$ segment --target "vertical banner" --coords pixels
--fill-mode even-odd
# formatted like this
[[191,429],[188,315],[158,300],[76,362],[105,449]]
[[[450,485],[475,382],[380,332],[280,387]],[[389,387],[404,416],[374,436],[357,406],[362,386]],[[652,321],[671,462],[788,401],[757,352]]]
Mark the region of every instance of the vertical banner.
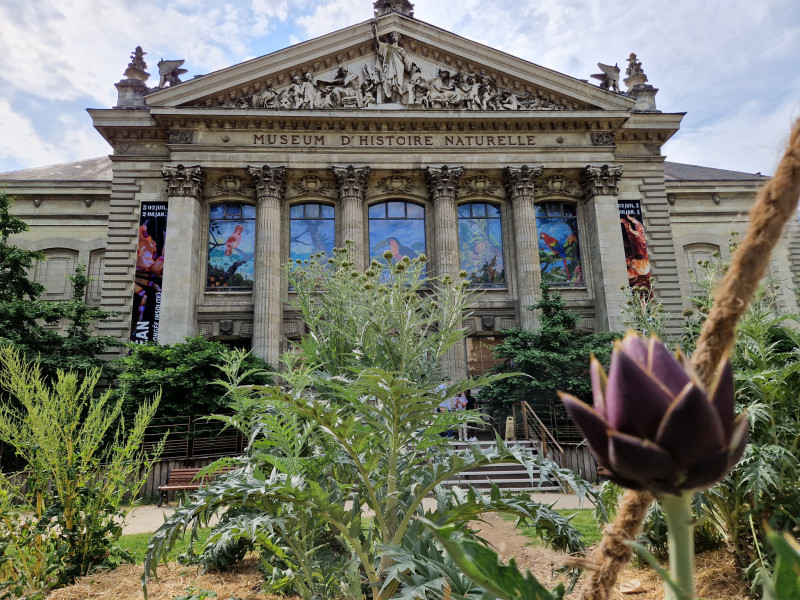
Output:
[[629,287],[641,287],[651,290],[651,272],[640,201],[620,201],[618,204],[627,268]]
[[161,306],[161,296],[164,261],[164,247],[166,232],[168,206],[166,202],[142,203],[138,235],[137,256],[130,341],[134,343],[144,344],[150,341],[157,341]]

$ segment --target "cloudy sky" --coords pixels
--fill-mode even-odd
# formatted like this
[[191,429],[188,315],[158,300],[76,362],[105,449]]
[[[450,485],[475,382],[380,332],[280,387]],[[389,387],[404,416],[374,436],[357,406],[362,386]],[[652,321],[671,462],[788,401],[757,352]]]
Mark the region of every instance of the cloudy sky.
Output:
[[[656,99],[660,110],[687,113],[680,132],[665,147],[669,160],[771,175],[779,158],[793,119],[800,118],[800,3],[796,0],[546,0],[416,0],[415,15],[418,19],[582,80],[597,72],[596,62],[619,63],[623,70],[628,53],[637,52],[652,85],[660,89]],[[39,0],[1,0],[0,13],[0,172],[109,154],[110,148],[93,129],[85,108],[108,108],[116,103],[115,83],[121,79],[134,46],[144,47],[152,82],[157,80],[157,60],[184,58],[189,77],[219,69],[372,18],[372,0]]]

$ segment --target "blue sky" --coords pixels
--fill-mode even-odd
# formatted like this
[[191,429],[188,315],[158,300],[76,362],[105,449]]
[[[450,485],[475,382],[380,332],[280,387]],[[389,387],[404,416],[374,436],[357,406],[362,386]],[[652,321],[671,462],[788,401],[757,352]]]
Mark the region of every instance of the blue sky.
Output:
[[[669,160],[751,172],[773,173],[794,118],[800,117],[800,3],[796,0],[642,0],[634,3],[615,0],[417,0],[414,13],[418,19],[571,76],[586,79],[597,71],[596,62],[617,63],[624,69],[626,56],[636,52],[652,85],[658,88],[657,105],[664,112],[687,112],[680,133],[664,147]],[[0,152],[0,172],[109,154],[110,148],[94,130],[84,108],[107,108],[116,103],[115,83],[121,79],[134,46],[144,47],[153,86],[157,81],[158,58],[186,60],[187,77],[216,70],[372,18],[372,0],[3,0],[0,4]]]

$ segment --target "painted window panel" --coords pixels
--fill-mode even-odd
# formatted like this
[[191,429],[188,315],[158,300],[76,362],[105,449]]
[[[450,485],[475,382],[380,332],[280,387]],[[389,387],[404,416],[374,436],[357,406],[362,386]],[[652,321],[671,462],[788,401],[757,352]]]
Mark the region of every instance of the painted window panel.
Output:
[[487,287],[505,285],[506,281],[503,253],[502,228],[498,210],[492,205],[481,203],[470,203],[458,206],[459,245],[461,269],[467,272],[470,284]]
[[391,250],[395,260],[400,260],[404,255],[412,259],[426,252],[424,207],[409,202],[397,201],[392,201],[371,205],[369,211],[369,236],[370,260],[377,260],[384,263],[383,253],[387,250]]
[[575,205],[561,202],[545,202],[536,205],[536,221],[539,238],[538,243],[542,282],[548,285],[561,286],[585,286],[582,270],[578,225]]
[[335,239],[335,211],[333,206],[315,203],[304,203],[306,204],[293,205],[290,210],[290,246],[289,251],[291,260],[308,260],[311,255],[321,252],[332,256]]
[[213,205],[210,211],[208,249],[207,280],[206,289],[210,291],[252,290],[254,275],[255,231],[255,206],[235,203]]

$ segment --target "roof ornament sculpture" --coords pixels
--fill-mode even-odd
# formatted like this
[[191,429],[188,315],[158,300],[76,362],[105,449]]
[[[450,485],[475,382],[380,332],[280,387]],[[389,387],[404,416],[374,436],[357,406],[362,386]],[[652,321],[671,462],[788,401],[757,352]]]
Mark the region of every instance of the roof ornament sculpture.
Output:
[[188,72],[188,70],[180,68],[186,60],[163,60],[163,57],[157,65],[159,69],[160,79],[159,83],[157,87],[161,89],[165,87],[168,82],[172,86],[181,83],[179,76]]
[[147,65],[143,58],[146,53],[143,50],[141,46],[137,46],[131,56],[131,62],[128,63],[127,68],[124,73],[125,77],[128,79],[143,81],[147,81],[150,75],[146,71]]
[[375,18],[396,12],[409,17],[413,17],[414,5],[408,0],[376,0],[373,4]]
[[629,75],[624,80],[629,92],[636,85],[642,85],[648,82],[648,78],[642,68],[642,63],[637,60],[637,55],[634,53],[630,53],[628,60],[628,66],[626,70],[626,75]]
[[619,93],[619,89],[620,69],[617,64],[612,66],[601,63],[596,63],[603,73],[598,74],[591,74],[592,78],[600,80],[599,87],[603,89],[618,93]]

